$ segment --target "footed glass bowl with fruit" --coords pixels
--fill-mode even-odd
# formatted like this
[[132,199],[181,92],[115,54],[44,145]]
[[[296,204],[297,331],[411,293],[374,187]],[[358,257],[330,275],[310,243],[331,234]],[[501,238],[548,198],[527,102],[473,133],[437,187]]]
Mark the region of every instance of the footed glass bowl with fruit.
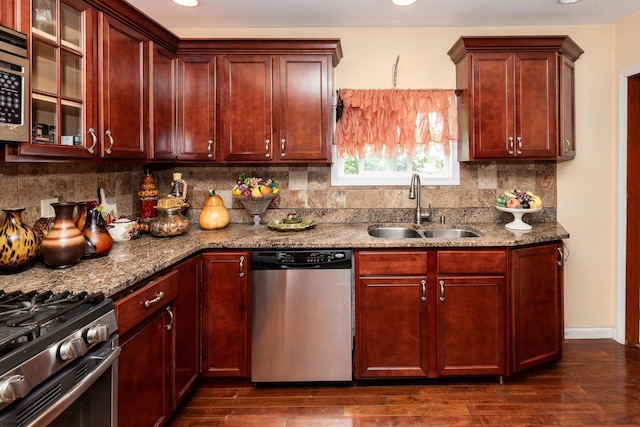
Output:
[[251,177],[241,173],[238,179],[232,190],[233,197],[240,202],[248,213],[254,216],[254,224],[259,224],[260,220],[260,215],[266,212],[271,202],[279,193],[279,185],[274,178],[264,180],[263,178]]
[[522,220],[523,214],[538,212],[542,210],[542,199],[530,191],[522,191],[513,189],[504,193],[496,197],[496,208],[501,211],[511,213],[515,220],[506,224],[505,227],[512,230],[531,230],[532,226],[526,223]]

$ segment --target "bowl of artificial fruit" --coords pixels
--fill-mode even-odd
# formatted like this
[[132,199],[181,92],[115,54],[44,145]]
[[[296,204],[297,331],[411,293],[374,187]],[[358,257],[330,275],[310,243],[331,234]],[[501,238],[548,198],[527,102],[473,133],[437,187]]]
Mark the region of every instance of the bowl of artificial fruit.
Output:
[[261,215],[266,211],[272,201],[279,193],[279,185],[275,178],[264,179],[257,177],[251,177],[241,173],[232,190],[233,198],[239,201],[250,215]]
[[514,230],[531,230],[532,226],[523,222],[522,218],[524,214],[539,212],[543,207],[543,203],[541,197],[530,191],[523,191],[515,189],[506,191],[496,197],[495,207],[501,211],[511,213],[515,220],[506,224],[505,227]]

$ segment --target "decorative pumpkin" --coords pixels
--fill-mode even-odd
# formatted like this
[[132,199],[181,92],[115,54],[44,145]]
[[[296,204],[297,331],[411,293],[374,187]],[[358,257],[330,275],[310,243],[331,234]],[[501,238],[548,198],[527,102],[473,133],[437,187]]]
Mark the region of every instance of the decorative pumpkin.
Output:
[[215,194],[215,190],[210,190],[205,201],[205,205],[202,209],[199,215],[199,224],[202,229],[209,230],[220,229],[226,227],[230,221],[228,212],[221,197]]

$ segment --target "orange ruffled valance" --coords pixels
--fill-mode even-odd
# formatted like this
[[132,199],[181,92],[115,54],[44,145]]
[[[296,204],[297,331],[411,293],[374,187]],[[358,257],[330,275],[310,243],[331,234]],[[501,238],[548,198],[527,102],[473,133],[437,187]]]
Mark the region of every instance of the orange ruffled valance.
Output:
[[[425,144],[432,141],[442,143],[457,139],[458,124],[455,91],[446,89],[412,90],[384,89],[380,90],[360,89],[343,89],[338,92],[343,104],[343,111],[335,129],[336,143],[340,157],[354,157],[363,158],[368,147],[372,148],[374,154],[388,156],[397,152],[395,148],[398,144],[412,156],[417,144]],[[445,154],[449,154],[450,146],[447,142],[444,146]],[[386,151],[382,151],[384,147],[388,147]]]

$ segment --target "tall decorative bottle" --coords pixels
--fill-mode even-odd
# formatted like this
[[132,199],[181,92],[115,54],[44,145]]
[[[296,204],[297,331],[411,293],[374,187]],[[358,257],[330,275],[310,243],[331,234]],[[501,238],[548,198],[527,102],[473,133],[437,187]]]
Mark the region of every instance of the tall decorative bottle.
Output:
[[32,266],[38,254],[38,238],[34,230],[22,221],[21,214],[24,208],[18,208],[14,209],[3,209],[5,216],[4,222],[0,227],[0,274],[11,274],[20,272],[25,270]]
[[42,241],[40,245],[40,255],[45,265],[51,268],[65,268],[76,264],[84,254],[86,241],[82,233],[75,224],[73,218],[73,213],[76,203],[70,202],[59,202],[51,204],[55,211],[55,218],[53,226]]

